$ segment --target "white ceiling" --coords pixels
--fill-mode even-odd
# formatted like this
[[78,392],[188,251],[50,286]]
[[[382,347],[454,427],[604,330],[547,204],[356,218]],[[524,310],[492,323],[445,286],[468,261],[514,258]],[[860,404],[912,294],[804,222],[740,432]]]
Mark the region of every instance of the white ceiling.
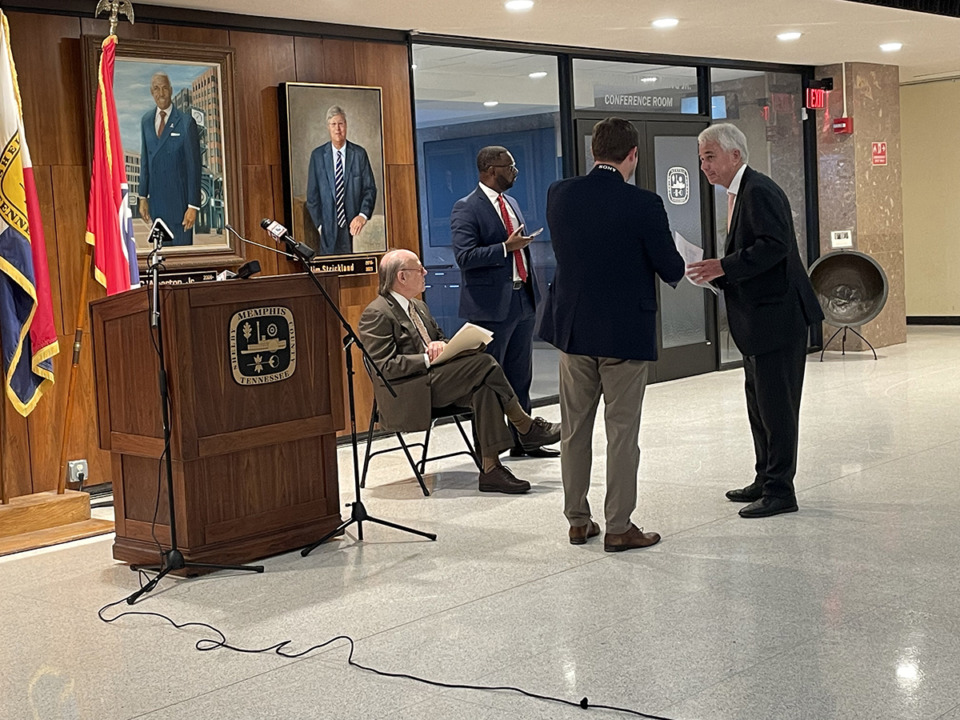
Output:
[[[447,35],[697,57],[823,65],[841,62],[867,62],[900,66],[900,82],[905,83],[960,76],[960,19],[893,9],[837,0],[537,0],[534,9],[523,14],[505,11],[502,0],[413,0],[270,0],[142,0],[136,4],[151,4],[261,16],[267,4],[272,17],[395,29]],[[649,22],[660,17],[677,17],[681,23],[668,31],[653,29]],[[799,40],[787,43],[776,40],[776,34],[790,29],[805,33]],[[902,51],[884,54],[878,47],[881,42],[902,41]]]

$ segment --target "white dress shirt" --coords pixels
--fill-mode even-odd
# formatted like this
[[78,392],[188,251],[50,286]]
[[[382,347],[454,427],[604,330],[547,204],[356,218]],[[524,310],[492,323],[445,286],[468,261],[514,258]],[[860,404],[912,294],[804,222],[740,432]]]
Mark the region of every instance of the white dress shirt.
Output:
[[[411,312],[416,312],[412,308],[412,304],[409,299],[394,291],[390,291],[391,296],[397,301],[403,311],[411,318],[411,322],[413,322]],[[423,356],[426,365],[429,369],[430,365],[429,355],[425,352]],[[417,334],[419,337],[419,330]],[[416,328],[415,323],[414,326]]]
[[[478,183],[480,188],[490,201],[497,213],[497,217],[502,219],[498,198],[500,194],[491,188],[482,183]],[[504,198],[504,205],[511,220],[515,232],[520,224],[511,204]],[[516,266],[516,257],[514,254],[513,263],[513,281],[516,282],[520,281],[520,276]],[[521,252],[520,255],[529,279],[529,269],[526,258],[525,253]],[[502,243],[505,258],[508,253],[506,243]]]

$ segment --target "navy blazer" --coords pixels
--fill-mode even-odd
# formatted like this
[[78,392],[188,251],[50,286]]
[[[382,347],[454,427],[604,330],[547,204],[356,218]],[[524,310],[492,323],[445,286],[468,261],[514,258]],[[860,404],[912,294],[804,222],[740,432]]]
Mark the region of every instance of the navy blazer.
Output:
[[785,192],[771,179],[747,166],[743,174],[732,217],[724,255],[721,262],[725,274],[713,282],[724,291],[731,335],[742,353],[749,356],[767,353],[783,347],[808,325],[821,321],[824,317],[799,254],[791,208]]
[[[461,270],[461,280],[459,316],[471,321],[499,322],[505,320],[511,305],[513,286],[513,265],[511,253],[504,254],[503,244],[508,237],[502,218],[481,188],[477,187],[474,192],[456,202],[451,212],[451,237],[457,263]],[[532,288],[534,307],[539,301],[540,295],[528,245],[524,250],[528,272],[528,278]],[[525,223],[516,200],[508,195],[503,195],[521,224]]]
[[557,263],[555,277],[548,291],[537,335],[566,353],[602,357],[644,360],[657,360],[657,276],[674,285],[683,278],[685,266],[673,240],[664,206],[658,195],[626,183],[619,172],[595,167],[588,175],[556,182],[549,187],[547,198],[547,218]]
[[[313,150],[309,163],[306,207],[320,233],[320,254],[332,254],[335,248],[337,232],[335,198],[335,176],[332,143],[327,142]],[[368,218],[372,217],[377,195],[377,190],[371,165],[366,151],[363,147],[347,140],[344,173],[344,199],[347,227],[357,215],[362,214]]]
[[174,236],[172,245],[188,245],[193,243],[193,230],[185,231],[182,225],[184,215],[189,205],[201,208],[201,155],[198,126],[194,118],[171,105],[164,129],[158,139],[156,132],[156,107],[145,113],[141,120],[141,162],[138,194],[147,198],[151,219],[162,218]]

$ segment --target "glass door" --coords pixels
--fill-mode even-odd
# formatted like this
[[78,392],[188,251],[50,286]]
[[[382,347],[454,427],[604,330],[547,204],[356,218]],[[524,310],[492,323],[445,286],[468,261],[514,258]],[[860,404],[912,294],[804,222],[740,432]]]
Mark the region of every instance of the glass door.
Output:
[[[687,241],[704,249],[706,257],[716,257],[711,242],[708,186],[699,171],[697,136],[708,124],[699,122],[633,120],[639,134],[639,160],[634,181],[638,186],[655,192],[662,198],[673,232],[682,235]],[[651,382],[670,380],[717,370],[716,335],[716,302],[711,292],[694,286],[684,279],[675,289],[661,282],[658,289],[658,360],[652,369]],[[577,121],[578,149],[578,171],[583,175],[593,167],[590,145],[593,120],[582,119]]]

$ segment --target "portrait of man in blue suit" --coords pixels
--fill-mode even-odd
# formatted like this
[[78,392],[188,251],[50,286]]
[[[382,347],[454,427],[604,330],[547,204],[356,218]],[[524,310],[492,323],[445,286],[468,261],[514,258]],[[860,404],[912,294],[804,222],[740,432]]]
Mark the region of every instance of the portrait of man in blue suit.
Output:
[[326,112],[326,124],[331,139],[313,150],[309,162],[306,207],[320,234],[319,255],[349,254],[354,251],[353,238],[361,233],[373,213],[377,196],[374,174],[366,150],[361,146],[347,140],[347,116],[342,106],[334,105]]
[[198,126],[193,117],[178,110],[172,103],[172,87],[168,75],[159,71],[151,78],[151,93],[157,106],[146,113],[141,120],[141,159],[139,185],[139,214],[148,225],[156,218],[161,218],[174,235],[173,245],[192,245],[194,228],[201,203],[201,152]]

